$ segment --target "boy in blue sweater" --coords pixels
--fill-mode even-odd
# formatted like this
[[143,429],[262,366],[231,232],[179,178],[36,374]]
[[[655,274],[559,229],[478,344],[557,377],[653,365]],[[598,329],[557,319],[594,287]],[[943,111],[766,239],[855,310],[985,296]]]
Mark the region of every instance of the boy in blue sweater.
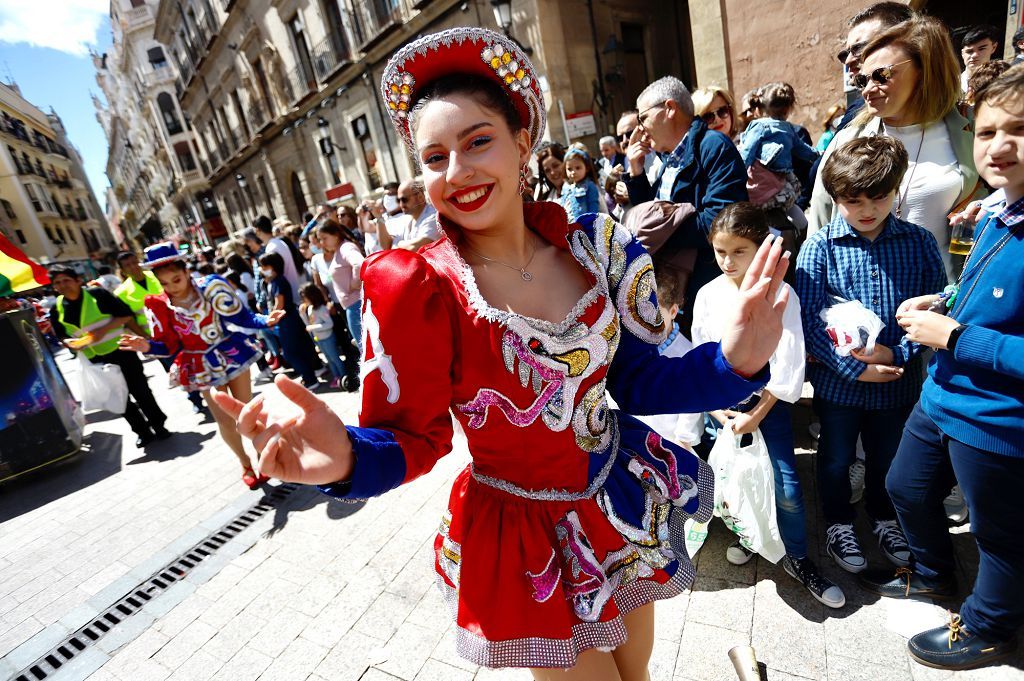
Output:
[[965,496],[980,557],[974,589],[947,625],[913,636],[908,643],[912,658],[928,666],[956,670],[985,665],[1008,655],[1016,648],[1015,636],[1024,623],[1024,544],[1019,533],[1024,524],[1024,334],[1024,97],[1024,67],[1016,66],[976,94],[974,159],[980,175],[991,187],[1005,191],[1006,207],[986,215],[976,229],[975,242],[957,286],[940,294],[911,299],[902,304],[896,317],[912,341],[937,349],[920,400],[910,416],[886,483],[913,554],[913,571],[884,575],[862,575],[863,584],[872,591],[894,597],[956,597],[954,552],[941,503],[955,476]]
[[[856,138],[835,151],[822,169],[823,185],[839,206],[839,216],[805,243],[798,256],[795,287],[800,303],[808,361],[807,375],[814,388],[813,407],[821,425],[817,456],[818,489],[827,529],[827,552],[841,568],[856,574],[868,566],[853,527],[856,512],[851,500],[849,468],[855,459],[858,436],[865,450],[865,506],[883,554],[898,567],[909,565],[910,553],[885,486],[885,479],[900,442],[904,423],[919,396],[924,374],[919,344],[911,342],[896,322],[897,307],[903,300],[940,290],[946,283],[944,268],[935,238],[925,229],[892,216],[894,197],[908,166],[908,152],[898,140],[884,136]],[[871,355],[856,350],[851,356],[838,355],[819,313],[839,300],[859,302],[878,316],[884,325]]]

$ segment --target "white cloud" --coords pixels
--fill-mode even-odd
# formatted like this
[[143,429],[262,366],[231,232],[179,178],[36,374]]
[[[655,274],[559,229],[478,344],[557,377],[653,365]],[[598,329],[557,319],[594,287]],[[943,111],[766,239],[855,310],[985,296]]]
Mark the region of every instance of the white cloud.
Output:
[[103,22],[109,22],[109,0],[0,0],[0,43],[25,43],[32,46],[50,48],[79,56],[87,55],[89,46],[96,43],[97,32]]

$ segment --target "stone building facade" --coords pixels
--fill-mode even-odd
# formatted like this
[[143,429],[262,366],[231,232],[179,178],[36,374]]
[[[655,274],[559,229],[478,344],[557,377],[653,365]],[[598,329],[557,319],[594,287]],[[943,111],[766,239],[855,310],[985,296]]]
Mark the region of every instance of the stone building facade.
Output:
[[31,258],[42,264],[68,263],[89,275],[95,274],[94,265],[115,243],[86,177],[81,157],[68,139],[60,118],[54,113],[45,113],[23,98],[17,85],[0,83],[0,232]]
[[162,45],[153,38],[156,0],[111,0],[113,42],[107,53],[93,56],[97,71],[96,80],[104,94],[106,105],[94,98],[98,118],[108,138],[107,174],[111,184],[113,201],[108,202],[108,211],[129,245],[141,246],[169,236],[198,246],[209,244],[209,236],[222,236],[224,232],[206,178],[208,171],[203,158],[198,154],[193,131],[178,103],[175,88],[178,71]]

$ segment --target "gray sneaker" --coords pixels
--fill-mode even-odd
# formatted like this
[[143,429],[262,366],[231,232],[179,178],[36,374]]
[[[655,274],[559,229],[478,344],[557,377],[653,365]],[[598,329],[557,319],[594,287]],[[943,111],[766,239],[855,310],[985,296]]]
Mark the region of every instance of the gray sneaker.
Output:
[[739,541],[737,541],[727,548],[726,555],[726,559],[730,564],[738,566],[743,565],[750,561],[754,553],[743,547]]
[[820,574],[815,564],[808,558],[796,559],[786,554],[782,560],[782,566],[789,575],[805,586],[814,598],[823,604],[831,608],[838,609],[845,605],[845,596],[839,587]]
[[896,520],[875,521],[873,532],[878,538],[879,546],[886,558],[899,567],[907,567],[910,563],[911,553],[905,537]]

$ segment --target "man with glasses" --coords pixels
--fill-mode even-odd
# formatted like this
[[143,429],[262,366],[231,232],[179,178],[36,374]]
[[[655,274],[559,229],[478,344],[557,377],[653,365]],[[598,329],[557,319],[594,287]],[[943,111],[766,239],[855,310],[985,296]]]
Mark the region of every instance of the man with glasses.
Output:
[[[708,129],[703,121],[695,117],[693,104],[689,91],[679,79],[668,76],[651,83],[637,98],[637,126],[630,137],[627,155],[629,176],[625,180],[631,204],[636,205],[653,200],[692,205],[696,212],[669,239],[663,248],[674,250],[688,248],[697,250],[697,259],[685,293],[686,331],[692,318],[693,301],[699,288],[721,274],[707,238],[713,219],[725,206],[748,199],[746,187],[746,169],[736,147],[726,135]],[[645,161],[656,152],[661,163],[653,183],[645,172]]]
[[407,180],[398,187],[397,202],[403,213],[385,222],[379,217],[377,221],[377,233],[382,250],[397,248],[414,251],[438,239],[440,235],[438,226],[436,209],[426,202],[424,187],[421,181]]

